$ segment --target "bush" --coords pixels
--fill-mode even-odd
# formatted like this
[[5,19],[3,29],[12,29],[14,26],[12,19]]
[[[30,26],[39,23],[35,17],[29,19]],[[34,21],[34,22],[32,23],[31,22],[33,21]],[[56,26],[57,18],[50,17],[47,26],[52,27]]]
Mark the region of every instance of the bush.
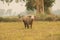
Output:
[[1,18],[0,16],[0,23],[3,19],[2,16]]
[[16,22],[21,21],[17,18],[4,18],[0,17],[0,22]]
[[36,16],[35,21],[44,21],[44,18],[42,17],[37,17]]
[[60,21],[60,18],[58,18],[54,21]]
[[53,18],[49,17],[45,18],[45,21],[53,21]]

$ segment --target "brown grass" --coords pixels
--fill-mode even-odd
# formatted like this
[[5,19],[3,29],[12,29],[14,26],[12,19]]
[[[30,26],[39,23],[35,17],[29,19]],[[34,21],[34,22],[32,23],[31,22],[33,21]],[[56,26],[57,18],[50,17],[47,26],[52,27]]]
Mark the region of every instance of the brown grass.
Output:
[[44,21],[46,22],[39,21],[35,21],[33,24],[33,28],[31,29],[25,29],[23,23],[21,22],[0,22],[0,40],[60,40],[59,37],[60,39],[60,22],[59,21],[55,22],[50,22]]

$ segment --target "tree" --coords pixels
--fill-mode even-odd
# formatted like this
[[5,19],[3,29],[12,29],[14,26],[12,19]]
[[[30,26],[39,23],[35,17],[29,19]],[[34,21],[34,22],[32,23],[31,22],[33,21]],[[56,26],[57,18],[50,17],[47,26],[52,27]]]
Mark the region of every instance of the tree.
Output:
[[[9,7],[9,5],[13,0],[0,0],[4,3],[4,1],[9,4],[8,5]],[[14,1],[17,3],[22,0],[16,0]],[[23,0],[24,1],[26,0]]]
[[4,0],[0,0],[3,1],[3,5],[4,4]]
[[[33,10],[37,7],[35,7],[36,5],[35,2],[37,1],[33,0],[27,0],[26,4],[27,10]],[[34,4],[35,4],[35,5],[34,5]]]
[[[10,6],[8,5],[14,0],[4,0],[0,0],[1,1],[4,3],[4,1],[9,4],[7,5]],[[26,1],[24,0],[15,0],[16,4],[17,3],[21,1]]]
[[0,0],[4,3],[4,1],[9,4],[8,5],[9,7],[9,5],[13,0]]
[[54,5],[52,4],[56,1],[55,0],[51,0],[47,1],[49,0],[44,0],[44,5],[45,3],[44,8],[46,13],[47,11],[49,15],[50,14],[50,10],[49,9]]
[[[36,9],[37,10],[37,13],[44,13],[44,12],[50,12],[49,8],[51,8],[52,7],[55,0],[26,0],[26,8],[27,8],[27,10],[32,10],[32,11]],[[4,4],[4,1],[7,3],[8,3],[9,6],[9,3],[11,3],[13,0],[0,0],[3,1]],[[15,0],[16,3],[18,3],[19,2],[19,0]],[[25,0],[23,0],[24,2]],[[21,1],[21,0],[20,1]]]
[[[37,13],[38,11],[40,14],[41,10],[41,9],[44,5],[44,9],[46,13],[48,11],[46,10],[50,10],[48,9],[52,7],[55,0],[42,0],[44,1],[40,0],[32,0],[34,1],[30,0],[26,0],[28,1],[26,4],[27,10],[32,10],[37,9]],[[33,2],[33,3],[32,4],[32,2]],[[41,6],[41,4],[42,4],[42,5]]]

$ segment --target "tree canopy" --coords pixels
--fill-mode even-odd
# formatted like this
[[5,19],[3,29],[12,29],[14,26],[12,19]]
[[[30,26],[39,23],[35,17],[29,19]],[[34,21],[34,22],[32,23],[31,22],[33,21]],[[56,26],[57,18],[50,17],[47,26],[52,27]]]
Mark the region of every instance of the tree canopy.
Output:
[[[36,0],[34,0],[32,1],[32,0],[27,0],[28,2],[26,3],[27,10],[33,10],[36,9],[36,6],[37,4],[35,5],[36,2],[35,2]],[[55,0],[44,0],[44,9],[47,10],[49,7],[52,7]],[[32,3],[33,2],[33,3]],[[35,5],[35,6],[34,5]]]
[[4,4],[4,1],[7,3],[8,3],[9,6],[9,2],[10,4],[13,0],[1,0]]
[[46,11],[49,7],[52,7],[54,2],[56,1],[54,0],[44,0],[44,7]]
[[[40,4],[42,0],[26,0],[26,8],[27,8],[27,10],[34,10],[38,8],[39,11],[41,8],[39,8],[41,5],[39,7],[36,6]],[[43,0],[44,3],[43,4],[44,4],[44,10],[46,11],[46,10],[48,10],[48,8],[52,7],[53,6],[53,4],[55,2],[55,0]],[[7,3],[8,3],[9,6],[9,3],[11,3],[13,0],[0,0],[3,1],[4,4],[4,1]],[[19,2],[19,0],[15,0],[16,3],[18,3]],[[25,0],[22,0],[25,1]],[[37,4],[38,1],[38,4]],[[21,0],[20,1],[21,1]]]

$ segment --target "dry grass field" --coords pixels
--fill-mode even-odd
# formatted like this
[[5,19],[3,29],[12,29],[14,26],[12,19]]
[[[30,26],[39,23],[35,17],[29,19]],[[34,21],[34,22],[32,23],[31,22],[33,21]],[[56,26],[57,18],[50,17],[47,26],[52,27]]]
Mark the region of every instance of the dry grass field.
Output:
[[36,20],[33,24],[33,28],[31,29],[32,28],[28,29],[25,29],[23,23],[21,22],[0,22],[0,40],[60,40],[60,22],[59,21],[55,22],[50,22],[44,21],[46,22],[42,21],[37,21],[36,23]]

